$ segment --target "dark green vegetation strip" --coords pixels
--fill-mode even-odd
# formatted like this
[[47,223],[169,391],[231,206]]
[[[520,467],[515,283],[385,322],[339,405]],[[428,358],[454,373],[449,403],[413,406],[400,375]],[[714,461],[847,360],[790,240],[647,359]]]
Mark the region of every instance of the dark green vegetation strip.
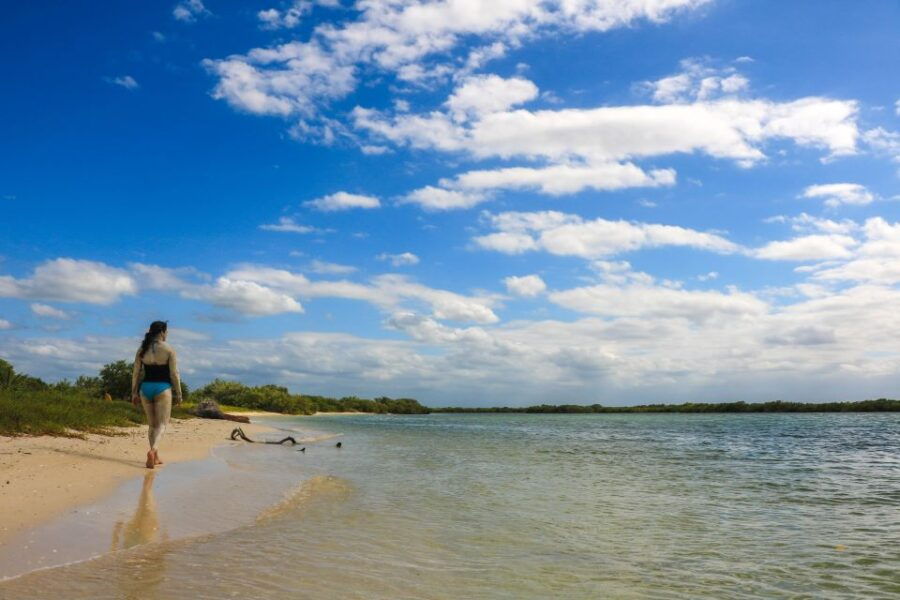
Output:
[[395,399],[386,397],[371,399],[358,398],[354,396],[337,399],[323,396],[292,394],[284,387],[273,385],[247,386],[238,382],[216,380],[192,393],[192,402],[205,398],[210,398],[222,405],[236,406],[252,410],[262,410],[290,414],[307,415],[319,412],[348,412],[406,414],[424,414],[430,412],[429,408],[422,406],[417,400],[406,398]]

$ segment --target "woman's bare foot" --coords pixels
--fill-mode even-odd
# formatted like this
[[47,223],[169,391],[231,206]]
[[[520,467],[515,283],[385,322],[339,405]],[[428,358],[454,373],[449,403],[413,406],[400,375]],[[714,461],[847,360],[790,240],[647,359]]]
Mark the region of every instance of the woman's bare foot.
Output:
[[163,464],[163,461],[161,461],[158,455],[158,451],[154,450],[153,452],[154,462],[157,466]]
[[153,469],[156,463],[155,460],[154,450],[150,450],[147,454],[146,467],[150,469]]

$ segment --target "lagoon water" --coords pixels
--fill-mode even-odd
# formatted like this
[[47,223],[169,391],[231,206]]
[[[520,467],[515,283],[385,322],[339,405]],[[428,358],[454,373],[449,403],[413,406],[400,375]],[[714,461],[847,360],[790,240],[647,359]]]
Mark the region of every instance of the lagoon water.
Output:
[[226,457],[233,469],[231,492],[205,498],[202,512],[251,502],[264,478],[241,473],[277,474],[292,492],[245,525],[179,540],[141,538],[140,520],[170,502],[147,502],[147,487],[135,486],[132,540],[145,541],[89,561],[43,570],[0,583],[0,598],[117,598],[164,599],[233,598],[449,599],[472,598],[900,598],[900,414],[605,415],[492,415],[346,416],[273,419],[275,426],[323,436],[339,434],[344,448],[334,448],[335,438],[308,446],[305,454],[279,445],[227,448]]

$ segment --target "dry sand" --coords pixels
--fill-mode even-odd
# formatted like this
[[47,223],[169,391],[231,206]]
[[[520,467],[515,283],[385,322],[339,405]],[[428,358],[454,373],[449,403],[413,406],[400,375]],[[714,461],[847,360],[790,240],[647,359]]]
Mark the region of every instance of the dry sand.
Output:
[[[147,427],[120,428],[117,436],[88,435],[86,439],[51,437],[0,437],[0,543],[14,534],[33,527],[63,513],[71,507],[97,500],[110,492],[127,478],[143,475],[146,471]],[[159,446],[159,457],[166,463],[206,458],[214,446],[227,440],[232,429],[239,424],[248,435],[270,431],[266,426],[205,419],[172,419]]]

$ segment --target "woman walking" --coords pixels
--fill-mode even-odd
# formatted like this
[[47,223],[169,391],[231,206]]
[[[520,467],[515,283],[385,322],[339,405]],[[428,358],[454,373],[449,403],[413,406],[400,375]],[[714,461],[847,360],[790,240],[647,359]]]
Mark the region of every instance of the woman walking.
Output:
[[169,420],[173,401],[179,405],[182,400],[180,380],[175,351],[166,341],[167,335],[167,323],[162,321],[154,321],[150,326],[135,357],[132,384],[132,401],[135,406],[142,404],[148,420],[150,449],[147,454],[146,467],[152,469],[156,464],[163,464],[158,455],[157,447]]

